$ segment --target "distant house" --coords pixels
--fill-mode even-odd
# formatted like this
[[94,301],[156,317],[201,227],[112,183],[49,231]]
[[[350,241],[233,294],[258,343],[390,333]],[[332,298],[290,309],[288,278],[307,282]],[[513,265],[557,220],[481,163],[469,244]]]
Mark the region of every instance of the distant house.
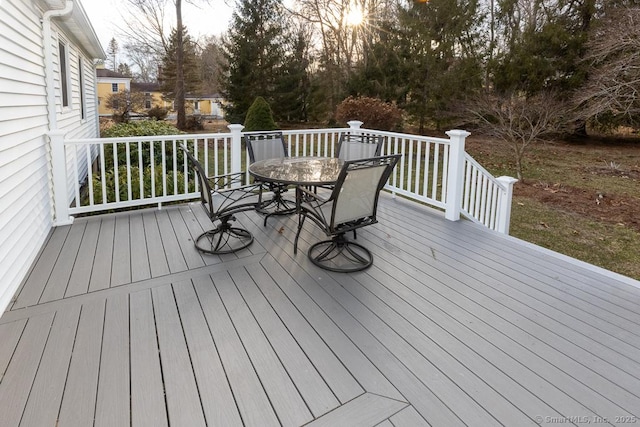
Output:
[[[60,141],[62,134],[67,138],[90,138],[99,136],[97,102],[95,60],[105,58],[105,54],[80,1],[46,0],[1,0],[0,5],[0,164],[0,311],[5,308],[26,274],[54,225],[61,224],[54,216],[54,198],[70,204],[75,194],[53,194],[51,148],[52,141]],[[58,159],[63,162],[70,161],[72,153],[67,153],[67,159]]]
[[187,114],[194,114],[217,118],[223,118],[223,112],[222,107],[224,100],[220,94],[204,95],[198,95],[188,94],[185,98],[187,109]]
[[131,91],[131,77],[126,76],[117,72],[103,68],[98,68],[96,71],[97,76],[98,110],[100,116],[111,116],[114,112],[114,105],[109,105],[107,101],[112,94],[127,91]]
[[164,100],[160,86],[158,83],[143,83],[131,82],[131,92],[138,92],[144,94],[144,110],[147,111],[152,108],[157,107],[167,108],[167,109],[171,107],[171,103]]

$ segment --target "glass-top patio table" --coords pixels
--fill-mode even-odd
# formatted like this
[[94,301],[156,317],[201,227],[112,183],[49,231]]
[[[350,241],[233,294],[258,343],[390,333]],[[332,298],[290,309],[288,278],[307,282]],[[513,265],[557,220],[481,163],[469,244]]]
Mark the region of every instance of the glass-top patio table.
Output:
[[[290,158],[267,159],[255,162],[249,166],[248,172],[256,179],[262,182],[309,187],[325,186],[335,184],[343,164],[343,160],[337,158],[321,157],[296,157]],[[301,192],[296,190],[295,208],[287,208],[288,201],[282,198],[281,192],[274,193],[274,198],[265,204],[285,207],[277,211],[266,212],[260,208],[255,209],[259,212],[266,213],[264,224],[266,226],[267,218],[271,215],[282,215],[295,213],[299,209]]]
[[309,186],[330,185],[335,183],[342,167],[343,161],[337,158],[321,157],[295,157],[293,158],[269,159],[255,162],[249,166],[249,173],[255,178],[261,181],[293,185]]

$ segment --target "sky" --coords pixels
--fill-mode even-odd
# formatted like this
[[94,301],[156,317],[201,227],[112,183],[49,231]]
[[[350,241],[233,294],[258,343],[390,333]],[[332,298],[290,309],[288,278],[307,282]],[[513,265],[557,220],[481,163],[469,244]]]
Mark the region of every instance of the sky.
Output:
[[[227,29],[232,15],[232,8],[225,3],[232,3],[227,0],[194,1],[197,7],[183,0],[183,21],[192,36],[196,38],[206,35],[220,35]],[[86,12],[106,53],[110,39],[114,36],[122,46],[123,42],[118,35],[117,25],[123,25],[123,18],[120,12],[125,12],[126,0],[81,0],[82,5]],[[167,6],[173,8],[173,1],[167,0]]]

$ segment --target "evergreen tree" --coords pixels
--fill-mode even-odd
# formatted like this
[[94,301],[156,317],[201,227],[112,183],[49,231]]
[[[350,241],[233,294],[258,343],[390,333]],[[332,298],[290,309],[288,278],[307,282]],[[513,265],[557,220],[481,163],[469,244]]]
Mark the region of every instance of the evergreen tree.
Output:
[[108,62],[109,60],[111,66],[111,70],[116,71],[117,71],[117,54],[119,50],[119,47],[117,42],[115,38],[111,37],[113,38],[110,40],[107,52],[108,56]]
[[[196,50],[196,45],[188,34],[187,30],[183,26],[184,62],[184,83],[185,93],[196,92],[200,90],[201,85],[198,56]],[[159,77],[163,94],[167,97],[172,99],[176,96],[177,73],[176,60],[177,40],[178,36],[177,31],[173,30],[169,42],[168,50],[162,61],[162,71]]]
[[252,131],[266,131],[275,130],[277,126],[273,118],[272,111],[267,101],[262,97],[257,97],[251,105],[247,113],[244,123],[244,130],[249,132]]
[[276,79],[283,55],[283,14],[280,0],[239,0],[233,15],[227,38],[223,43],[224,55],[227,63],[221,84],[224,96],[230,103],[225,107],[227,120],[234,122],[243,122],[252,100],[259,96],[263,96],[268,102],[273,103],[276,91]]
[[424,132],[427,124],[432,121],[438,129],[456,116],[461,101],[468,92],[481,85],[482,71],[477,53],[479,36],[476,29],[480,24],[477,18],[477,2],[473,0],[464,4],[453,0],[433,0],[427,3],[418,3],[399,10],[399,20],[400,44],[396,49],[402,56],[402,74],[406,81],[406,100],[402,106],[411,115],[418,125],[420,133]]
[[304,33],[301,29],[297,34],[292,35],[283,62],[278,69],[277,78],[274,96],[273,112],[279,120],[293,121],[304,121],[308,120],[308,108],[310,88],[310,83],[308,71],[309,62],[309,53],[308,55],[309,44]]

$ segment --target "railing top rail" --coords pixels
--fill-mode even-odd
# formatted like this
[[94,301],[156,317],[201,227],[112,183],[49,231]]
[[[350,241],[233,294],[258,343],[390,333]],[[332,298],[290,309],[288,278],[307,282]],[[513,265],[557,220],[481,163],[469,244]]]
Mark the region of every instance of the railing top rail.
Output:
[[386,131],[370,129],[362,128],[359,130],[369,133],[373,133],[377,135],[397,137],[400,138],[411,139],[421,141],[427,141],[440,143],[445,144],[450,144],[450,138],[435,137],[404,133],[395,132],[393,131]]
[[507,189],[506,187],[481,165],[475,160],[472,156],[465,152],[465,160],[470,163],[484,175],[488,179],[494,184],[502,189],[506,191]]
[[99,138],[65,139],[65,144],[71,145],[72,144],[90,144],[132,142],[149,142],[166,140],[168,141],[173,140],[219,138],[231,138],[232,134],[228,132],[224,132],[222,133],[196,134],[184,134],[162,135],[144,136],[122,137]]

